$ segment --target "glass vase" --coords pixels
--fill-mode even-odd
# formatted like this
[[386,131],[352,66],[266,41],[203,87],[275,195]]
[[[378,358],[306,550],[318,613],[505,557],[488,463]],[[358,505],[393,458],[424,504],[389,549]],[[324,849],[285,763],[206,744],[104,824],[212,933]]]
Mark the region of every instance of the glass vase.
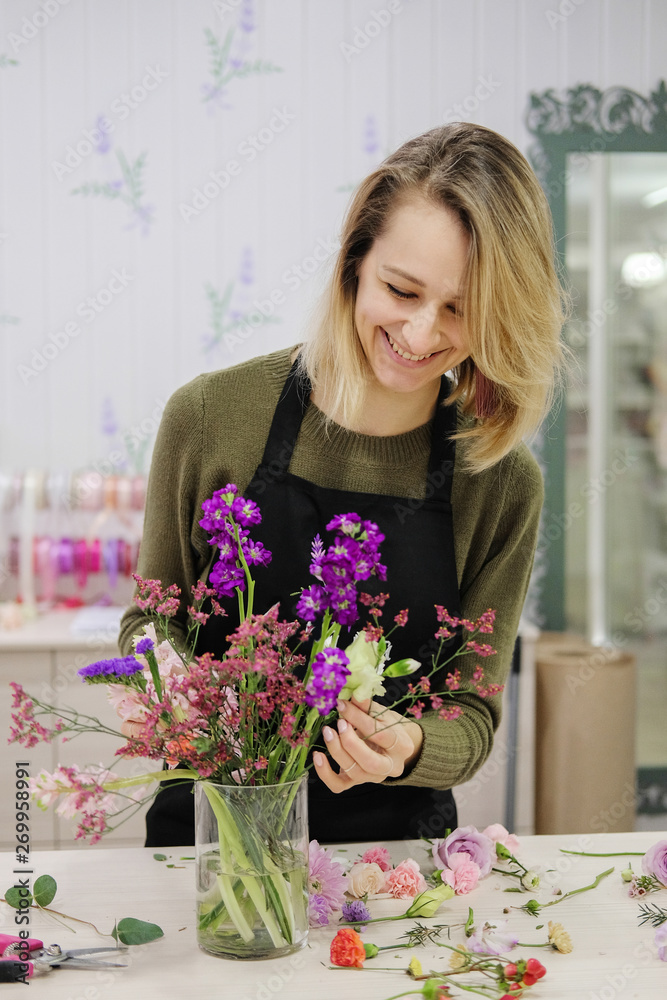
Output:
[[259,959],[280,957],[302,948],[306,944],[308,928],[308,854],[307,777],[305,773],[300,779],[282,784],[249,786],[216,784],[205,780],[195,782],[197,910],[197,938],[200,948],[214,955],[234,959]]

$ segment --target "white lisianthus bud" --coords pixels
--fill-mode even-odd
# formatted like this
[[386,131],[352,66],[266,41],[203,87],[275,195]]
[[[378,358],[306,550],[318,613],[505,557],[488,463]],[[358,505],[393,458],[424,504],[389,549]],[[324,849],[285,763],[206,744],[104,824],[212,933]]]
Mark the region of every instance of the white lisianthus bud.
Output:
[[382,680],[382,669],[384,657],[380,652],[376,641],[367,641],[364,631],[357,633],[352,643],[344,650],[349,660],[348,667],[350,674],[344,686],[339,695],[344,701],[354,697],[360,702],[384,694],[385,690]]
[[526,890],[536,890],[540,884],[540,878],[538,873],[532,870],[528,870],[521,878],[521,883]]

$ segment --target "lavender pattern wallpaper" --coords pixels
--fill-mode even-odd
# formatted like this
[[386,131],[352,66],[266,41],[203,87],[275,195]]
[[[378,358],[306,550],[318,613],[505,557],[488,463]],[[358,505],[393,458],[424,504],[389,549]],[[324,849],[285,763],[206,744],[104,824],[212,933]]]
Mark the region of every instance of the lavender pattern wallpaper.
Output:
[[298,342],[307,333],[310,313],[334,260],[342,217],[358,182],[404,140],[444,121],[465,117],[497,129],[527,150],[524,116],[529,92],[588,80],[602,87],[618,83],[643,91],[665,72],[662,42],[667,24],[666,4],[645,0],[629,5],[597,0],[567,6],[566,17],[552,0],[87,0],[4,0],[0,8],[0,343],[0,467],[4,470],[75,468],[102,464],[113,450],[127,471],[146,472],[160,413],[174,388],[199,374]]

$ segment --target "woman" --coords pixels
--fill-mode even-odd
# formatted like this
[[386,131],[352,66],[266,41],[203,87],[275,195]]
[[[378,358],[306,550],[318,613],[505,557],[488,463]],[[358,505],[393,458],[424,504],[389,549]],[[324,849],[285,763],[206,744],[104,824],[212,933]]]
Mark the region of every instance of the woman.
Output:
[[[139,573],[179,585],[183,594],[210,569],[211,552],[199,523],[202,501],[229,481],[259,502],[264,519],[258,536],[274,554],[270,567],[257,571],[256,609],[281,601],[282,616],[291,617],[295,591],[307,584],[310,542],[334,514],[354,511],[377,522],[386,536],[383,551],[390,600],[386,615],[407,607],[411,614],[391,657],[412,656],[429,668],[435,628],[434,603],[472,620],[491,606],[497,613],[493,657],[484,661],[486,681],[503,683],[508,670],[535,549],[543,489],[540,471],[521,439],[537,427],[549,405],[561,357],[562,296],[554,266],[550,213],[542,191],[524,156],[502,136],[478,125],[455,123],[436,128],[403,144],[359,186],[344,221],[340,249],[313,337],[303,345],[196,378],[170,397],[153,454]],[[469,779],[487,758],[500,717],[500,696],[459,695],[464,715],[446,723],[433,711],[382,732],[399,715],[347,702],[335,727],[325,727],[326,753],[314,752],[309,792],[311,836],[330,842],[438,835],[457,822],[451,788]],[[148,847],[192,843],[192,794],[183,786],[161,791],[148,814]],[[230,626],[212,618],[203,633],[201,648],[222,652]],[[134,607],[123,616],[120,645],[126,653],[145,619]],[[466,657],[464,670],[472,671],[476,661]]]

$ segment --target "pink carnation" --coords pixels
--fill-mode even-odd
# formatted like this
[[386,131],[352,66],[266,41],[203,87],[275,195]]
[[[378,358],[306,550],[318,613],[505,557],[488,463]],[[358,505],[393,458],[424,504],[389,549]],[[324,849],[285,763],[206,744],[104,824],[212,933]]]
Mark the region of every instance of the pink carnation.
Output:
[[466,894],[476,888],[480,875],[480,866],[473,861],[467,852],[459,852],[449,856],[448,863],[449,867],[442,869],[441,874],[442,880],[453,888],[456,894]]
[[390,855],[388,849],[380,846],[374,846],[366,851],[362,856],[361,862],[366,863],[375,863],[380,867],[382,871],[386,872],[391,869],[391,864]]
[[393,869],[386,872],[386,889],[394,898],[411,898],[426,890],[427,886],[418,863],[409,857]]
[[520,843],[518,839],[514,834],[510,834],[502,824],[497,823],[489,826],[483,831],[483,835],[489,838],[495,843],[499,843],[505,847],[510,853],[515,855],[519,849]]

